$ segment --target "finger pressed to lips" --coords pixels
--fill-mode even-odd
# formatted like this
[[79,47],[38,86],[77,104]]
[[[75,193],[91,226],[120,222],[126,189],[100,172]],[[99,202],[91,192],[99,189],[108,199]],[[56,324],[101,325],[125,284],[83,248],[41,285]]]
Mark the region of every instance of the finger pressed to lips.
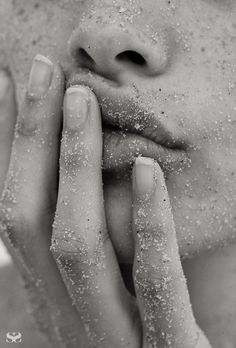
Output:
[[191,307],[186,283],[179,256],[172,213],[167,190],[163,174],[158,164],[153,159],[139,157],[136,161],[133,172],[133,228],[135,244],[135,256],[133,272],[134,281],[139,308],[143,323],[144,338],[143,347],[164,347],[168,346],[178,348],[197,347],[200,341],[205,342],[203,347],[210,347],[195,322]]
[[102,157],[102,141],[101,118],[97,101],[95,96],[88,88],[80,86],[73,86],[67,90],[64,101],[64,121],[60,160],[60,173],[58,202],[51,248],[73,301],[78,310],[88,334],[90,345],[98,347],[121,347],[126,346],[137,347],[139,339],[137,325],[134,324],[134,308],[132,300],[123,283],[114,251],[107,232],[104,209],[101,165]]

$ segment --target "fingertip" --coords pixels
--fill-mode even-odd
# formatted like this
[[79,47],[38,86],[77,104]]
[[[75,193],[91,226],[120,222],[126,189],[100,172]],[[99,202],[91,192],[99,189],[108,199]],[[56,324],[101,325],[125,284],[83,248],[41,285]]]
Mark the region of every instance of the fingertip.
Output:
[[68,84],[66,89],[66,93],[68,91],[69,93],[75,91],[77,91],[84,95],[91,104],[92,108],[94,106],[99,107],[98,102],[98,101],[97,97],[93,91],[89,86],[81,84],[72,84],[74,85]]
[[64,98],[63,108],[64,114],[64,130],[68,130],[72,133],[80,133],[80,138],[83,134],[84,141],[89,144],[93,144],[92,148],[96,147],[100,149],[100,147],[102,140],[101,117],[100,111],[97,98],[93,92],[88,86],[82,85],[72,85],[67,88]]
[[59,62],[58,63],[55,59],[51,59],[41,54],[37,54],[34,58],[32,64],[29,75],[27,93],[27,98],[30,101],[35,101],[40,100],[49,96],[57,95],[59,91],[59,93],[64,92],[65,76],[62,68]]
[[172,220],[171,207],[167,188],[163,172],[160,166],[154,159],[150,158],[139,157],[135,162],[133,170],[133,218],[136,225],[143,225],[149,224],[149,227],[154,231],[156,225],[166,224],[166,220],[169,220],[168,225]]
[[134,192],[137,197],[143,199],[149,199],[155,191],[159,188],[159,190],[165,188],[165,181],[163,172],[158,162],[151,158],[139,156],[136,159],[134,164],[132,173],[133,189]]
[[135,161],[134,165],[136,166],[141,165],[153,165],[155,162],[155,160],[151,158],[147,157],[139,156],[135,159]]
[[[97,108],[98,111],[99,109],[98,101],[96,96],[90,87],[86,86],[87,85],[75,84],[77,85],[72,85],[68,86],[66,90],[64,102],[64,106],[65,106],[65,102],[67,102],[67,96],[72,96],[70,95],[78,96],[78,102],[82,100],[85,100],[89,107],[93,109],[94,110],[90,110],[93,111],[92,113],[95,111],[94,108]],[[71,101],[73,101],[71,97]],[[63,110],[66,111],[68,110]]]
[[166,192],[167,190],[165,175],[158,162],[156,161],[154,161],[154,178],[156,185],[156,191],[161,192]]
[[136,158],[133,170],[133,188],[134,192],[137,197],[137,198],[146,199],[150,198],[150,197],[154,191],[155,187],[154,174],[154,160],[150,158],[140,156]]
[[64,101],[64,125],[69,129],[75,131],[82,127],[87,119],[89,106],[90,102],[90,97],[88,93],[88,89],[80,85],[75,85],[77,86],[72,86],[67,89],[65,94]]

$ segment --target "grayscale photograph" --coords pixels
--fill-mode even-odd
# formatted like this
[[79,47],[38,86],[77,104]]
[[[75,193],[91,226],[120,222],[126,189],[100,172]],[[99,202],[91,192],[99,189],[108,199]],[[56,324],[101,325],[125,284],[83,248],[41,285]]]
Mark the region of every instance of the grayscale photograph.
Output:
[[0,0],[0,348],[236,348],[236,0]]

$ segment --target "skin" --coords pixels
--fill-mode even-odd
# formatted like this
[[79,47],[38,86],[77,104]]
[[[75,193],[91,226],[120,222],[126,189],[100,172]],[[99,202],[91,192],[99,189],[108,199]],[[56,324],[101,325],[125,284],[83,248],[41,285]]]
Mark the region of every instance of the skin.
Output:
[[[209,343],[195,321],[180,260],[173,218],[164,177],[160,167],[154,160],[144,157],[136,160],[132,176],[133,190],[132,228],[134,237],[135,253],[133,272],[136,298],[131,295],[124,285],[114,249],[107,229],[103,199],[102,174],[101,166],[102,154],[102,142],[101,117],[96,97],[87,87],[79,86],[68,88],[64,97],[62,138],[60,152],[60,173],[58,191],[51,179],[56,176],[58,156],[60,123],[54,121],[61,113],[64,80],[61,68],[53,64],[43,57],[37,57],[32,67],[26,96],[17,120],[9,167],[1,199],[1,226],[2,238],[12,255],[30,291],[34,306],[43,313],[36,313],[36,318],[41,319],[40,325],[54,344],[64,347],[157,347],[210,347]],[[51,254],[48,249],[52,232]],[[71,154],[76,157],[77,161],[71,162]],[[41,69],[44,65],[47,61],[47,71]],[[82,205],[79,201],[80,196],[84,197]],[[68,295],[65,291],[64,283],[67,289]]]
[[[4,25],[11,28],[7,31],[9,38],[8,47],[2,46],[9,65],[19,86],[23,85],[23,73],[28,70],[30,57],[28,45],[37,33],[35,52],[32,44],[32,55],[39,51],[55,62],[60,62],[66,76],[75,68],[76,56],[72,60],[80,31],[87,27],[93,32],[100,26],[104,25],[103,21],[110,14],[116,24],[122,21],[125,27],[131,27],[144,33],[150,52],[155,47],[149,38],[154,36],[158,45],[164,36],[165,47],[161,47],[166,65],[160,64],[162,72],[152,78],[138,74],[132,69],[125,74],[109,71],[109,78],[117,81],[128,95],[135,98],[137,94],[141,95],[139,107],[154,111],[169,130],[179,139],[187,144],[186,151],[191,161],[191,166],[181,171],[166,173],[165,184],[168,191],[175,227],[169,227],[165,234],[172,236],[170,245],[174,243],[176,234],[181,257],[194,255],[200,251],[231,243],[235,238],[235,187],[234,183],[235,161],[235,101],[234,76],[236,52],[233,45],[235,38],[235,3],[228,1],[202,1],[197,4],[185,1],[177,1],[174,9],[162,1],[146,1],[142,3],[120,4],[133,12],[142,6],[143,11],[135,17],[134,21],[122,11],[117,15],[118,8],[105,2],[70,3],[62,2],[46,2],[41,5],[14,2],[3,9],[8,15]],[[42,245],[49,245],[49,235],[38,232],[44,230],[39,217],[46,213],[41,204],[49,201],[47,231],[51,230],[53,211],[58,201],[55,187],[52,187],[53,197],[48,199],[47,190],[40,194],[35,187],[39,179],[46,188],[54,185],[46,177],[55,178],[58,158],[57,144],[53,144],[54,150],[52,157],[45,158],[45,149],[41,151],[45,172],[38,173],[36,164],[32,166],[33,155],[25,156],[30,146],[38,154],[39,149],[33,138],[26,143],[22,142],[21,152],[13,153],[11,162],[13,177],[9,173],[8,179],[10,190],[14,187],[13,180],[18,168],[28,158],[29,173],[20,174],[20,178],[29,177],[27,185],[23,179],[21,186],[26,188],[19,195],[20,209],[14,206],[14,218],[10,217],[10,221],[16,223],[19,212],[31,226],[39,225],[36,235]],[[133,263],[138,253],[137,241],[133,236],[132,230],[136,232],[135,223],[131,229],[132,216],[138,208],[138,203],[132,199],[131,174],[121,178],[115,171],[107,181],[104,175],[105,211],[107,226],[112,243],[121,263]],[[28,115],[41,115],[46,112],[60,114],[51,98],[63,100],[64,86],[58,69],[57,80],[50,96],[37,106],[29,107],[29,100],[25,102],[21,113],[26,119],[23,126],[32,132],[32,120]],[[64,270],[71,249],[75,248],[77,257],[79,246],[63,241],[61,228],[56,228],[53,236],[61,242],[60,249],[51,248],[60,269]],[[26,264],[25,278],[33,284],[35,280],[30,278],[37,262],[37,252],[32,255],[33,245],[29,243],[28,249],[17,263]],[[60,283],[61,288],[46,285],[47,298],[56,293],[59,300],[64,290],[63,283],[51,265],[56,284]],[[69,225],[68,211],[57,204],[59,223],[56,218],[56,226]],[[100,175],[97,171],[93,180],[95,187],[91,194],[98,191],[95,197],[98,202],[93,212],[104,211],[98,206],[101,199],[101,181],[96,183],[96,178]],[[105,98],[99,94],[97,84],[93,88],[102,108],[113,97],[108,90],[104,89]],[[66,271],[62,271],[63,277],[73,299],[76,286],[70,286],[71,277]],[[89,211],[84,201],[83,209],[78,203],[79,199],[69,198],[69,204],[84,212]],[[12,242],[14,248],[25,243],[27,231],[18,238],[23,238],[20,243],[17,239],[15,228]],[[143,318],[142,314],[146,307],[145,301],[138,301],[144,333],[148,325]],[[58,138],[60,122],[45,125],[52,130],[54,136]],[[155,340],[159,340],[159,324],[166,321],[155,318]],[[96,337],[104,331],[107,326],[98,328],[92,325],[92,331]],[[66,185],[59,183],[59,195],[68,196]],[[94,214],[91,232],[101,218],[101,214]],[[50,9],[50,24],[55,30],[48,32],[48,23],[45,14]],[[177,330],[183,337],[181,345],[189,346],[188,336]],[[89,286],[77,284],[81,277],[76,277],[71,283],[92,290]],[[26,197],[39,197],[35,203],[31,199],[31,206],[27,205]],[[89,18],[88,13],[92,5],[95,9],[93,19]],[[160,256],[148,249],[157,264]],[[193,320],[193,327],[189,329],[192,337],[197,330]],[[133,322],[129,315],[124,316],[125,311],[121,311],[128,323]],[[155,313],[150,294],[148,306]],[[137,344],[138,337],[134,329],[133,344]],[[180,293],[188,304],[188,299],[184,296],[186,289],[181,289]],[[54,265],[51,256],[45,256],[49,264]],[[178,263],[175,257],[170,258],[178,270]],[[74,267],[77,273],[81,272],[76,260]],[[75,298],[77,309],[80,308],[80,298]],[[108,346],[117,339],[113,337],[108,339]],[[3,200],[4,207],[8,206],[5,193]],[[148,257],[147,267],[150,270],[152,263]],[[135,283],[142,300],[144,295]],[[65,301],[64,310],[69,308],[69,302]],[[172,245],[178,256],[177,244]],[[105,70],[100,67],[99,73],[104,75]],[[159,275],[153,274],[151,279],[158,279]],[[64,262],[58,257],[66,254]],[[35,168],[34,181],[32,177],[32,168]],[[168,53],[167,63],[164,53],[167,49]],[[164,110],[164,116],[160,116],[159,111]],[[101,154],[96,153],[95,158],[101,158]],[[42,277],[40,266],[37,274]],[[115,290],[109,288],[113,297]],[[14,27],[20,28],[17,35]],[[70,230],[75,230],[76,221]],[[91,236],[89,247],[94,242]],[[150,100],[150,95],[158,96]],[[154,227],[150,235],[155,235]],[[173,282],[175,290],[179,286]],[[108,261],[114,258],[109,254]],[[87,297],[91,298],[92,294],[88,292]],[[98,309],[90,308],[91,313]],[[71,322],[76,323],[75,315]],[[154,207],[157,212],[158,201]],[[112,261],[113,271],[116,263]],[[45,279],[45,283],[49,285],[49,280]],[[110,283],[106,278],[104,284]],[[23,99],[19,92],[19,100]],[[133,201],[134,209],[130,209]],[[160,267],[159,274],[164,270]],[[115,304],[119,301],[114,297]],[[108,313],[103,313],[105,319]],[[145,26],[148,21],[150,27]],[[59,202],[66,202],[61,198]],[[167,312],[162,315],[168,317]],[[85,178],[80,182],[86,182]],[[86,314],[90,311],[85,309]],[[4,216],[6,221],[6,210]]]
[[[231,1],[207,1],[191,2],[182,0],[177,2],[174,11],[162,1],[131,2],[129,6],[121,2],[117,5],[127,8],[127,12],[117,14],[117,7],[109,5],[107,1],[89,1],[83,2],[71,1],[69,5],[64,1],[45,1],[39,4],[35,1],[27,2],[11,2],[3,7],[7,11],[3,15],[6,20],[7,45],[2,59],[6,57],[20,91],[19,99],[22,99],[25,86],[25,76],[30,67],[33,56],[39,52],[60,62],[66,71],[77,71],[69,52],[78,43],[77,34],[85,27],[94,32],[95,28],[103,25],[103,18],[111,17],[112,28],[122,22],[124,26],[142,32],[147,43],[147,51],[152,53],[155,48],[149,37],[158,37],[162,33],[165,39],[169,57],[167,66],[161,74],[152,78],[145,76],[139,76],[134,72],[127,73],[124,77],[113,76],[114,79],[121,79],[122,87],[127,94],[125,86],[134,84],[142,103],[148,112],[152,109],[160,118],[160,111],[165,111],[161,119],[167,128],[187,144],[187,153],[192,163],[191,168],[185,169],[183,173],[173,173],[169,175],[167,184],[173,210],[181,254],[185,256],[235,239],[235,195],[234,180],[235,164],[233,159],[235,154],[235,96],[234,81],[235,57],[234,43],[235,37],[235,3]],[[128,228],[130,219],[130,184],[127,179],[121,181],[114,177],[105,187],[108,214],[114,220],[108,222],[111,236],[121,261],[131,263],[133,255],[132,238]],[[126,13],[137,12],[141,6],[143,12],[132,21]],[[88,16],[92,6],[95,14],[92,19]],[[132,88],[128,88],[129,95],[135,98]],[[93,86],[97,95],[99,87]],[[105,98],[109,92],[104,89]],[[146,22],[150,23],[150,28],[146,27]],[[158,96],[150,100],[150,95]],[[50,17],[50,25],[46,14]],[[119,216],[118,222],[114,216]]]

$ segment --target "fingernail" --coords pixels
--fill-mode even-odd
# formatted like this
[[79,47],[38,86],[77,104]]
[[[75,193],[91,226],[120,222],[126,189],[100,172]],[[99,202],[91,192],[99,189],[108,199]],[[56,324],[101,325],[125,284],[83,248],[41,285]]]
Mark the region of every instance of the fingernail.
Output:
[[28,90],[29,95],[36,97],[40,97],[44,96],[50,86],[52,80],[53,68],[53,63],[47,58],[43,56],[38,54],[34,59],[31,70],[29,79]]
[[67,89],[65,98],[64,107],[64,112],[65,122],[68,128],[72,129],[76,129],[82,125],[86,120],[88,115],[88,105],[89,101],[88,88],[81,86],[72,86]]
[[156,184],[154,178],[154,160],[150,158],[142,157],[137,157],[135,163],[135,179],[134,177],[135,191],[136,195],[140,197],[141,198],[146,198],[146,199],[150,198],[150,197],[154,191]]
[[0,101],[3,101],[6,97],[9,90],[9,84],[10,86],[9,81],[10,83],[9,78],[9,77],[6,71],[5,70],[1,70],[0,73]]

